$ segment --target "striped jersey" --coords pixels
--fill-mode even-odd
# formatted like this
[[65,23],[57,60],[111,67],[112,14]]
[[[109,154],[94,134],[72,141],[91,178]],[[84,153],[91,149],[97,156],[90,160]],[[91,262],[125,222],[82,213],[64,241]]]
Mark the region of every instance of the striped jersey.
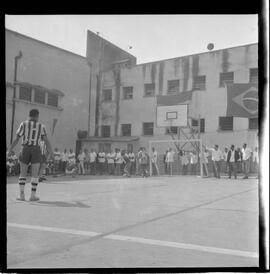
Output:
[[19,137],[23,137],[22,140],[22,145],[37,146],[38,146],[40,142],[41,136],[46,136],[46,130],[44,125],[36,121],[31,120],[27,120],[23,122],[22,122],[19,127],[16,133]]

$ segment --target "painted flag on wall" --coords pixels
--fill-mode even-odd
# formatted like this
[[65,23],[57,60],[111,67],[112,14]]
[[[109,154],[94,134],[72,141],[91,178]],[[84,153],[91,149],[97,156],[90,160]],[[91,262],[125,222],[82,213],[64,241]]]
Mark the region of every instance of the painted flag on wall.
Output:
[[192,100],[192,91],[186,91],[175,95],[158,95],[156,96],[157,100],[157,105],[168,105],[166,106],[181,104],[187,103]]
[[239,84],[229,84],[225,87],[227,87],[227,116],[242,117],[253,118],[258,117],[258,84],[250,83],[243,83]]
[[52,132],[52,136],[54,134],[54,130],[57,122],[59,120],[57,119],[53,119],[53,123]]

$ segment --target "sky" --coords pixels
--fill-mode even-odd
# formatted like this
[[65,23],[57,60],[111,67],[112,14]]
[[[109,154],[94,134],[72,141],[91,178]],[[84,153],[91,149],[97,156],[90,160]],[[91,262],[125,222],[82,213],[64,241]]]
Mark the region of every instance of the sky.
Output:
[[214,43],[214,50],[248,44],[258,42],[258,15],[5,15],[5,27],[9,29],[42,41],[86,57],[86,41],[88,29],[94,32],[99,32],[102,37],[137,57],[137,64],[177,57],[204,52],[208,51],[206,46],[210,43]]

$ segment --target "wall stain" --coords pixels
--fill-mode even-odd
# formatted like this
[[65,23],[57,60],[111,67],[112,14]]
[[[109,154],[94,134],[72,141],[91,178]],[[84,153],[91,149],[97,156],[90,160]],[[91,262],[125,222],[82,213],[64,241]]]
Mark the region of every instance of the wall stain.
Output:
[[182,59],[182,63],[183,79],[183,91],[187,91],[188,86],[189,74],[189,57],[185,57]]
[[100,113],[99,109],[100,105],[100,97],[101,81],[101,74],[97,74],[99,75],[96,75],[97,82],[96,87],[96,101],[95,118],[95,134],[94,132],[95,137],[98,137],[99,125],[99,119]]
[[146,72],[146,64],[143,64],[142,67],[143,77],[145,80]]
[[223,49],[225,50],[222,50],[222,62],[221,67],[222,65],[222,71],[224,72],[228,72],[229,64],[229,60],[228,62],[229,57],[229,53],[227,49]]
[[164,65],[165,65],[164,61],[161,61],[159,64],[159,95],[162,95],[163,87],[164,71]]
[[119,118],[120,118],[119,116],[120,98],[120,94],[121,78],[121,74],[120,67],[117,65],[115,65],[113,69],[113,73],[115,85],[115,90],[116,94],[115,99],[116,106],[115,111],[115,126],[114,130],[115,132],[115,136],[118,136]]
[[179,74],[180,60],[180,58],[176,58],[175,60],[174,58],[174,75],[176,78]]
[[151,67],[151,83],[155,83],[156,75],[156,64],[152,64]]
[[192,56],[192,74],[193,78],[197,76],[198,76],[199,72],[199,55],[196,55]]

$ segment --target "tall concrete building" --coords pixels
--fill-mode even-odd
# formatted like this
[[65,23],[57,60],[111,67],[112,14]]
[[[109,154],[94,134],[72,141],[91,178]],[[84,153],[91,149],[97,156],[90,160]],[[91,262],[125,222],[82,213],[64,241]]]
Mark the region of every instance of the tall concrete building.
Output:
[[258,117],[246,118],[226,116],[227,102],[227,92],[226,83],[258,83],[258,44],[250,44],[226,49],[212,51],[148,63],[135,65],[130,65],[126,62],[114,63],[112,68],[102,72],[100,87],[92,91],[92,97],[95,102],[92,109],[95,120],[96,135],[84,142],[84,146],[107,149],[118,147],[125,149],[132,145],[135,150],[140,146],[148,147],[149,140],[170,139],[171,132],[177,133],[177,128],[158,128],[156,122],[156,115],[157,95],[174,95],[192,92],[192,98],[189,102],[188,115],[188,121],[191,126],[198,126],[198,120],[200,116],[200,136],[205,144],[210,146],[217,143],[222,147],[229,146],[233,143],[240,148],[245,141],[252,147],[256,146],[258,127]]

